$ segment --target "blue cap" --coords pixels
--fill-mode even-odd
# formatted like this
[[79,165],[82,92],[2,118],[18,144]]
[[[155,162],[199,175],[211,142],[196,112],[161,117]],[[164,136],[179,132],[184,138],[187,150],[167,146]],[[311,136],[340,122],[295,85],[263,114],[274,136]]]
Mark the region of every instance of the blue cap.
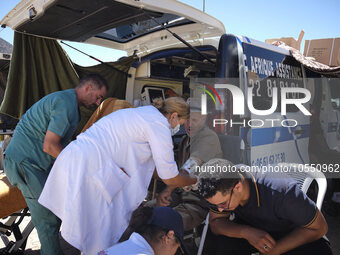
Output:
[[184,232],[183,221],[181,216],[178,212],[173,209],[169,207],[154,207],[153,210],[153,214],[152,216],[147,223],[148,224],[152,224],[160,227],[167,230],[173,230],[175,234],[175,235],[180,241],[182,250],[183,250],[185,254],[189,254],[187,249],[184,243]]

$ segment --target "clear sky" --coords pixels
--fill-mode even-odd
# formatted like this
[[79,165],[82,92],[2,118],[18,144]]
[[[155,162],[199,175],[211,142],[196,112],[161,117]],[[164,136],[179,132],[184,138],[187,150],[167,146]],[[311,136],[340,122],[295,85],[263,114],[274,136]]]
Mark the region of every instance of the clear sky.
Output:
[[[340,37],[340,0],[272,0],[205,0],[205,12],[218,19],[223,23],[228,33],[239,35],[244,35],[262,41],[269,38],[290,37],[297,38],[302,29],[306,32],[303,40],[325,38]],[[104,61],[114,61],[121,56],[125,56],[125,52],[115,51],[111,49],[78,43],[70,43],[74,46]],[[63,46],[74,62],[81,65],[85,66],[97,64],[96,62],[70,48]],[[20,1],[17,0],[0,0],[0,20]],[[0,29],[0,37],[13,44],[13,32],[10,28]],[[181,0],[181,1],[198,9],[202,10],[203,6],[203,0]],[[301,48],[303,50],[303,42]]]

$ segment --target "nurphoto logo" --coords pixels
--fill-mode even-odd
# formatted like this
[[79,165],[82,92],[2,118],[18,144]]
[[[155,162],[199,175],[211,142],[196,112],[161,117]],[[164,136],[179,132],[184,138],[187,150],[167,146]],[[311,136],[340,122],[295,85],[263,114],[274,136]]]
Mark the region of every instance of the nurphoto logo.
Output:
[[[200,83],[205,86],[198,88],[204,92],[200,94],[201,102],[201,114],[206,115],[209,113],[208,108],[208,95],[214,103],[215,107],[218,107],[218,103],[222,108],[223,104],[220,94],[230,93],[232,102],[232,115],[234,116],[239,115],[240,116],[245,114],[245,105],[251,114],[259,116],[268,116],[278,112],[283,116],[287,116],[287,107],[294,107],[304,115],[307,116],[311,116],[310,111],[306,108],[305,104],[309,102],[311,98],[311,93],[308,89],[299,87],[272,87],[268,88],[268,93],[270,96],[259,100],[259,95],[254,94],[254,87],[250,87],[246,88],[247,93],[246,98],[241,88],[231,84],[216,83],[212,86],[205,83]],[[229,123],[230,126],[237,125],[252,127],[262,127],[266,124],[273,127],[279,124],[283,127],[295,127],[299,124],[297,120],[284,117],[284,119],[272,118],[265,119],[259,118],[244,119],[241,121],[234,121],[233,119],[215,118],[213,120],[213,127],[220,125],[226,125]],[[255,104],[255,103],[259,104],[261,100],[266,103],[265,109],[258,109]],[[255,97],[257,102],[253,102]]]

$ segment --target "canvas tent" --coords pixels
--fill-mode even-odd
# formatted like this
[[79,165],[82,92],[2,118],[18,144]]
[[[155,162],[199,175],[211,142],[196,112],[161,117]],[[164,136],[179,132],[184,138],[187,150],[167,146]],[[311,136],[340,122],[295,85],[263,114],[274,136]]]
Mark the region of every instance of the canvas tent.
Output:
[[[109,90],[106,96],[124,99],[126,87],[127,72],[134,60],[132,56],[116,62],[106,63],[122,71],[120,72],[112,69],[106,65],[102,64],[90,67],[82,67],[73,63],[56,40],[42,38],[23,34],[15,32],[12,58],[8,78],[7,87],[4,98],[0,108],[0,112],[19,119],[33,104],[44,96],[55,91],[73,88],[78,84],[79,78],[86,74],[95,72],[101,74],[107,81],[109,85]],[[82,118],[79,130],[91,115],[94,109],[90,110],[81,107]]]
[[0,39],[0,102],[2,101],[4,94],[6,86],[8,72],[10,63],[11,55],[13,47],[11,44],[1,38]]

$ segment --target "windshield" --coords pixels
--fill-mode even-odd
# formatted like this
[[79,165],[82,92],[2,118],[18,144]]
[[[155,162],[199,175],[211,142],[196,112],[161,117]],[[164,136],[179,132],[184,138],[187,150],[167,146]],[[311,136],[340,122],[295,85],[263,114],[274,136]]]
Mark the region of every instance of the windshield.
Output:
[[164,14],[154,18],[154,20],[150,18],[125,25],[117,26],[102,33],[96,35],[96,37],[102,38],[119,42],[126,42],[148,33],[152,33],[163,28],[158,24],[162,24],[168,28],[174,27],[180,25],[193,23],[193,22],[183,17],[171,14]]

